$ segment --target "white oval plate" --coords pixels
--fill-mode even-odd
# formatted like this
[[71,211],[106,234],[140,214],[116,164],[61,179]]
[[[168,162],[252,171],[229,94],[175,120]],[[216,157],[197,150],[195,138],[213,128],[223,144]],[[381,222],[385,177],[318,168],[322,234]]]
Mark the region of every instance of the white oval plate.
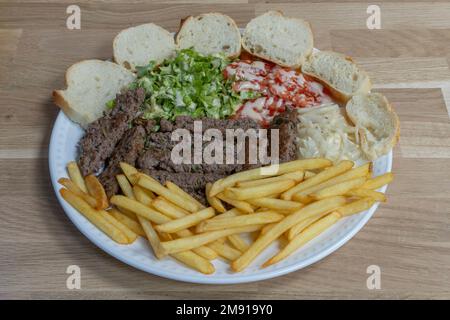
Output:
[[[66,167],[67,162],[77,159],[77,145],[84,132],[82,128],[67,118],[64,113],[60,112],[54,125],[51,137],[49,152],[49,166],[52,183],[59,202],[70,219],[84,235],[99,247],[111,255],[129,265],[149,273],[163,277],[176,280],[196,283],[227,284],[249,282],[267,279],[283,275],[305,267],[316,262],[335,251],[350,239],[361,229],[374,213],[378,205],[377,203],[367,211],[343,219],[283,261],[266,268],[260,268],[261,264],[278,251],[278,243],[274,243],[269,247],[243,272],[235,273],[230,270],[229,264],[218,259],[214,261],[216,272],[211,275],[204,275],[181,264],[170,257],[160,260],[155,258],[146,240],[140,238],[131,245],[119,245],[110,239],[73,208],[62,199],[58,191],[60,187],[57,182],[58,178],[67,176]],[[376,160],[373,167],[374,175],[380,175],[391,171],[392,161],[392,152]],[[385,193],[386,186],[379,190]]]

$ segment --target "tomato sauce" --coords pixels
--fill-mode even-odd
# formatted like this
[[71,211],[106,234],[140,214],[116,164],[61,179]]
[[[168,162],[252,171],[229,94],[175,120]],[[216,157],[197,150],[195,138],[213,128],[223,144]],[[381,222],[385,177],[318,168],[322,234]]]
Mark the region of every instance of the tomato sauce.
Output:
[[257,98],[247,100],[237,111],[236,116],[252,118],[263,126],[267,127],[271,121],[276,115],[285,111],[287,107],[296,108],[304,108],[316,106],[332,101],[325,89],[320,83],[302,74],[297,70],[281,67],[272,63],[264,61],[246,59],[242,59],[229,64],[224,70],[224,77],[233,80],[233,90],[240,92],[251,91],[258,94]]

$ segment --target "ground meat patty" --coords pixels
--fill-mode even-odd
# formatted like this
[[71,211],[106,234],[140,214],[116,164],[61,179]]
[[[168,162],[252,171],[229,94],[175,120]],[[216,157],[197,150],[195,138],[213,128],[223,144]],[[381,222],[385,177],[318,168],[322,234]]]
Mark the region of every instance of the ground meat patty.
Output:
[[118,94],[116,98],[115,107],[111,110],[110,115],[114,116],[121,113],[127,115],[130,120],[134,119],[138,115],[139,109],[145,98],[145,90],[142,88],[133,89],[127,90],[123,94]]
[[[179,142],[171,140],[172,132],[178,128],[185,129],[193,133],[195,119],[187,116],[177,117],[174,123],[163,119],[159,123],[159,131],[155,132],[155,122],[151,120],[146,120],[135,116],[134,119],[129,120],[133,127],[126,130],[118,143],[113,147],[113,151],[106,162],[106,167],[99,177],[109,197],[115,194],[119,191],[116,175],[122,173],[119,164],[122,160],[132,165],[161,182],[171,181],[176,184],[206,205],[205,193],[204,192],[206,183],[215,181],[231,174],[247,169],[261,166],[262,163],[250,164],[247,156],[245,164],[176,164],[171,161],[172,148]],[[290,161],[297,158],[296,134],[297,118],[295,111],[289,110],[273,119],[270,130],[279,129],[279,148],[280,162]],[[225,139],[225,129],[241,129],[245,131],[250,128],[259,129],[259,124],[249,119],[231,119],[227,120],[209,119],[201,119],[203,131],[212,128],[218,128]],[[115,114],[110,116],[114,118],[122,116],[130,119],[131,115],[125,115],[125,111],[118,110]],[[234,161],[238,159],[238,152],[235,144]],[[248,157],[248,143],[245,152]],[[203,143],[203,149],[209,144]],[[224,161],[225,159],[225,146],[224,142]]]
[[130,123],[138,114],[140,105],[144,102],[145,94],[144,89],[140,88],[135,90],[129,90],[122,94],[117,95],[115,108],[110,112],[89,125],[84,136],[79,143],[80,151],[79,165],[83,175],[94,174],[100,170],[104,165],[105,161],[110,157],[113,152],[116,145],[122,137],[125,132],[129,127]]
[[202,121],[202,131],[213,128],[217,129],[224,133],[226,129],[242,129],[245,131],[252,128],[256,129],[261,127],[258,123],[251,119],[244,118],[232,119],[222,119],[204,118],[196,119],[189,116],[178,116],[173,123],[166,120],[161,120],[160,127],[161,125],[160,132],[171,132],[176,129],[186,129],[193,133],[194,131],[194,121]]
[[[234,163],[230,164],[208,164],[204,163],[198,164],[175,164],[171,159],[172,148],[179,142],[171,140],[172,132],[177,129],[187,129],[192,135],[194,131],[194,121],[202,121],[202,131],[213,128],[220,130],[224,139],[226,138],[225,129],[241,129],[245,131],[249,129],[260,129],[259,125],[254,121],[250,119],[230,119],[226,120],[220,119],[194,119],[188,116],[181,116],[176,118],[174,122],[170,122],[166,120],[160,120],[160,131],[147,134],[145,151],[139,157],[136,164],[138,168],[149,174],[163,183],[168,180],[172,181],[204,203],[206,202],[204,192],[206,183],[215,181],[229,175],[243,170],[261,166],[261,163],[251,164],[248,159],[248,140],[245,147],[245,152],[246,156],[245,163],[237,163],[238,155],[236,144],[237,139],[234,140]],[[226,155],[226,144],[224,140],[223,148],[224,162]],[[203,148],[207,147],[208,143],[203,143]],[[193,145],[190,153],[193,153]]]
[[[204,163],[198,164],[193,163],[191,164],[177,164],[172,161],[172,149],[178,143],[175,141],[171,141],[171,132],[155,132],[148,135],[146,141],[146,150],[142,153],[137,162],[137,167],[142,168],[156,170],[164,170],[170,172],[201,173],[209,173],[214,172],[226,175],[235,172],[243,167],[243,164],[208,164]],[[223,149],[223,154],[225,154],[225,145]],[[195,151],[191,148],[191,155]],[[237,152],[235,148],[235,156]]]
[[298,148],[296,143],[298,119],[298,115],[296,110],[291,109],[287,109],[285,112],[280,114],[273,118],[272,123],[271,121],[270,129],[279,129],[279,159],[280,163],[285,162],[291,161],[297,159],[298,152]]
[[[173,123],[166,120],[160,120],[160,131],[151,133],[147,136],[146,143],[146,150],[139,158],[137,162],[138,167],[142,169],[155,170],[159,170],[176,173],[183,173],[204,174],[215,173],[223,175],[228,175],[241,170],[246,166],[245,163],[237,163],[238,150],[235,146],[234,151],[234,155],[235,163],[229,164],[208,164],[204,163],[198,164],[192,162],[191,164],[175,164],[171,159],[173,147],[179,142],[171,140],[172,132],[177,129],[186,129],[192,133],[194,132],[194,121],[201,121],[203,131],[214,128],[220,130],[225,140],[225,129],[239,129],[246,130],[251,128],[258,129],[257,123],[249,119],[235,119],[225,120],[204,118],[199,120],[188,116],[181,116],[176,118]],[[225,162],[225,157],[226,145],[224,140],[222,153],[224,157],[223,161]],[[204,148],[209,144],[204,142],[203,146]],[[192,146],[191,152],[192,156],[194,151]]]
[[146,132],[143,126],[137,126],[127,130],[118,144],[109,160],[105,169],[99,176],[100,181],[104,187],[108,197],[118,193],[119,187],[115,176],[121,173],[120,162],[125,162],[134,166],[140,152],[143,150],[144,146]]

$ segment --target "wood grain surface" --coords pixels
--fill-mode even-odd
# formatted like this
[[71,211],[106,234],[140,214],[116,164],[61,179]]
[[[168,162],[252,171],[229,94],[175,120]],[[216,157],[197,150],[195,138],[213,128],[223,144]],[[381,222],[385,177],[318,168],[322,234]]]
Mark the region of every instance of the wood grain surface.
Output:
[[[338,2],[318,1],[201,0],[135,1],[115,0],[108,3],[100,1],[0,1],[0,278],[0,298],[139,298],[145,299],[224,298],[286,299],[358,298],[450,298],[450,67],[450,2],[376,1],[381,9],[381,30],[367,30],[366,25],[368,3],[364,1],[342,0]],[[217,11],[230,14],[242,28],[252,17],[270,9],[279,9],[312,22],[316,48],[336,50],[350,55],[368,71],[377,91],[384,93],[396,108],[401,121],[401,140],[394,152],[395,181],[388,188],[388,202],[381,205],[367,225],[350,241],[339,250],[312,266],[279,278],[255,283],[235,285],[194,285],[169,280],[150,275],[123,264],[100,250],[82,235],[68,219],[57,202],[50,181],[48,170],[48,152],[49,136],[58,110],[51,101],[51,90],[64,87],[64,73],[67,67],[80,60],[91,58],[109,59],[112,54],[112,39],[118,31],[129,26],[152,21],[172,31],[177,31],[180,19],[190,14]],[[77,3],[81,9],[81,30],[67,30],[66,25],[66,6]],[[81,269],[81,290],[67,290],[66,285],[66,267],[77,264]],[[371,264],[381,267],[381,290],[369,290],[366,285],[367,269]]]

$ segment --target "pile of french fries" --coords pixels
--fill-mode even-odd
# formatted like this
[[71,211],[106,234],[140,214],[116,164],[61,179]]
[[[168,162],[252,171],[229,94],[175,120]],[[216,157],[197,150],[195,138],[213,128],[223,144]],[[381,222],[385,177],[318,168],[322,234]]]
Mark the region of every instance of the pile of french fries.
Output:
[[140,236],[147,238],[155,256],[159,259],[169,256],[205,274],[210,274],[216,271],[211,261],[220,257],[230,262],[233,270],[237,272],[242,271],[266,248],[276,240],[281,240],[282,249],[263,264],[263,268],[277,263],[320,234],[344,217],[358,213],[371,207],[377,201],[386,201],[385,195],[375,190],[393,180],[392,172],[372,178],[371,162],[355,168],[352,161],[345,160],[335,164],[326,159],[317,158],[298,160],[236,173],[206,186],[206,194],[209,207],[205,206],[175,184],[169,181],[163,184],[126,163],[120,163],[123,173],[116,176],[123,195],[115,195],[108,199],[100,182],[93,175],[83,178],[75,162],[68,163],[69,179],[62,178],[58,181],[66,188],[60,190],[62,197],[113,240],[121,244],[131,244]]

